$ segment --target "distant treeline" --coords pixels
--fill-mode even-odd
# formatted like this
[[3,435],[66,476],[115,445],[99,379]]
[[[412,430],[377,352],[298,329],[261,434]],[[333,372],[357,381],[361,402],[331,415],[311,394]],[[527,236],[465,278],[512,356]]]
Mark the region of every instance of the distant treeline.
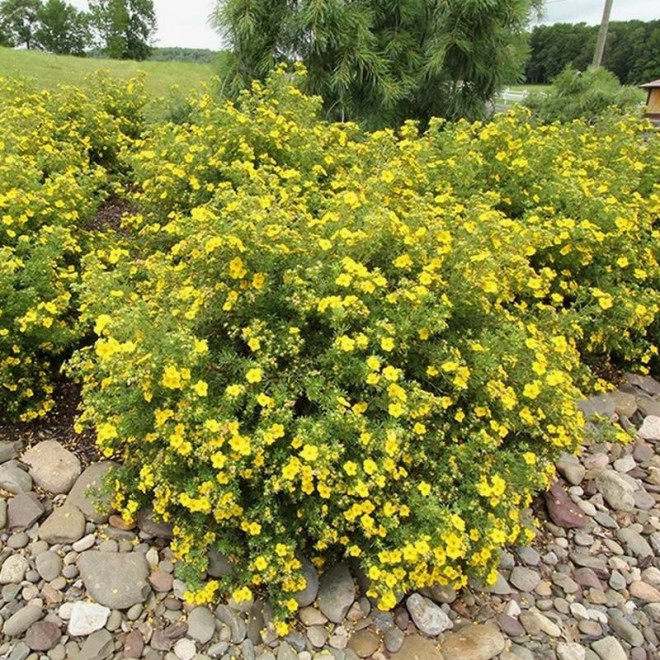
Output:
[[[532,32],[530,40],[530,56],[525,70],[526,82],[533,84],[547,84],[568,65],[582,71],[588,68],[592,61],[597,38],[598,26],[589,26],[583,23],[576,24],[558,23],[559,24],[537,26]],[[622,84],[637,84],[660,78],[660,20],[646,22],[634,20],[630,21],[610,23],[603,66],[615,74]]]
[[153,47],[149,60],[162,61],[175,61],[205,63],[212,63],[218,58],[218,52],[213,50],[192,48],[172,47]]

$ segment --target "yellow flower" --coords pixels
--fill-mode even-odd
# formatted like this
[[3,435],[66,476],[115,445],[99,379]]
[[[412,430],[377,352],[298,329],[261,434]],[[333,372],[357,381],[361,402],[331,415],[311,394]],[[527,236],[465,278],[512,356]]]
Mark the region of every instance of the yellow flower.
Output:
[[95,324],[94,331],[97,335],[101,335],[104,329],[111,323],[112,319],[109,315],[105,314],[101,314],[97,319]]
[[382,338],[380,344],[383,350],[387,352],[391,352],[394,348],[395,346],[395,342],[393,338],[389,337]]
[[365,459],[363,462],[363,468],[365,473],[369,475],[373,475],[377,472],[378,468],[377,464],[371,459]]
[[541,391],[541,387],[539,381],[533,381],[535,382],[526,384],[523,390],[523,396],[530,399],[536,399],[539,395]]
[[300,454],[303,459],[309,462],[313,462],[318,458],[319,452],[318,448],[314,445],[306,444],[303,448]]
[[344,464],[343,468],[346,473],[350,476],[354,476],[357,474],[357,470],[358,468],[357,464],[352,461],[348,461]]
[[389,414],[396,418],[400,417],[405,413],[405,409],[399,402],[396,402],[389,404],[388,409]]
[[418,484],[418,489],[420,493],[424,496],[426,496],[430,495],[431,491],[431,485],[426,482],[420,482],[422,483]]
[[202,397],[206,397],[208,393],[208,385],[204,380],[199,380],[193,385],[193,389],[198,396]]
[[236,257],[230,262],[229,267],[229,274],[232,279],[241,279],[247,274],[247,270],[244,265],[240,257]]
[[257,367],[255,368],[251,368],[246,374],[246,380],[252,384],[257,383],[262,381],[263,372],[261,368]]
[[162,385],[170,389],[179,389],[183,387],[183,383],[180,371],[174,365],[170,365],[165,368],[162,378]]

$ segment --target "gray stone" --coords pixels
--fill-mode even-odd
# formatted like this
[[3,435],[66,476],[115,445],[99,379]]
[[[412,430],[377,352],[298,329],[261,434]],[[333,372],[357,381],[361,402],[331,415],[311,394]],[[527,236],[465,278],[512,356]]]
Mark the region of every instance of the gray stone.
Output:
[[615,471],[606,469],[602,469],[597,472],[594,480],[597,489],[603,496],[608,505],[615,510],[632,512],[635,505],[633,494],[634,488]]
[[239,644],[245,639],[247,632],[247,627],[245,621],[241,618],[230,608],[227,605],[221,604],[216,609],[215,614],[216,618],[229,627],[231,636],[231,641],[235,644]]
[[81,472],[81,465],[79,459],[72,453],[55,440],[47,440],[39,443],[24,453],[21,460],[30,467],[29,473],[36,484],[41,488],[54,494],[61,494],[69,492]]
[[328,619],[335,623],[341,623],[355,599],[355,586],[352,577],[346,564],[338,563],[331,568],[321,577],[318,596],[318,607]]
[[117,466],[112,462],[104,461],[89,466],[78,478],[67,496],[67,503],[77,506],[88,520],[97,523],[106,523],[110,513],[110,502],[112,496],[108,493],[101,495],[105,477],[110,469]]
[[89,594],[99,603],[113,609],[127,609],[134,605],[145,601],[150,591],[147,581],[149,568],[144,554],[138,552],[118,553],[103,553],[98,551],[90,550],[81,554],[78,560],[78,565],[82,579]]
[[613,466],[616,471],[622,473],[626,473],[631,471],[636,467],[636,463],[634,458],[632,455],[628,454],[614,461]]
[[21,635],[33,624],[40,620],[44,615],[42,608],[36,605],[27,605],[15,613],[5,621],[2,631],[4,636],[11,637]]
[[572,485],[579,485],[585,477],[586,470],[575,456],[568,454],[564,454],[558,461],[556,465],[558,472]]
[[640,412],[644,417],[651,416],[660,417],[660,402],[653,399],[653,398],[646,396],[637,397],[637,405]]
[[4,463],[13,459],[17,458],[22,444],[18,441],[0,441],[0,464]]
[[404,641],[404,633],[397,627],[393,627],[385,632],[384,641],[386,649],[391,653],[397,653],[401,648]]
[[39,532],[39,537],[43,540],[50,544],[70,544],[75,542],[82,538],[86,530],[86,524],[85,517],[79,508],[71,504],[67,503],[63,506],[55,509],[51,515],[40,525]]
[[10,500],[8,506],[8,516],[10,529],[28,529],[38,521],[44,513],[45,509],[35,493],[31,492],[27,492],[19,494]]
[[78,601],[73,604],[68,625],[68,633],[73,636],[87,636],[103,628],[106,624],[110,615],[110,609],[99,604],[81,601]]
[[300,557],[302,565],[302,573],[306,580],[306,587],[293,595],[300,608],[311,605],[317,597],[319,589],[319,581],[318,574],[315,567],[309,560],[304,557]]
[[168,540],[173,538],[173,531],[171,525],[164,523],[156,522],[153,511],[149,510],[143,510],[138,512],[137,521],[139,527],[142,532],[152,537],[165,539]]
[[615,407],[615,411],[617,415],[631,418],[637,410],[637,404],[636,397],[632,394],[618,390],[609,394],[610,399],[613,401]]
[[615,414],[615,402],[607,395],[598,395],[579,402],[578,406],[587,420],[597,415],[605,417],[609,419],[613,419]]
[[629,553],[641,558],[653,555],[653,550],[647,541],[637,532],[630,528],[622,528],[617,531],[616,535],[618,540],[623,543]]
[[106,630],[100,630],[91,634],[87,639],[81,648],[80,653],[76,656],[76,660],[103,660],[113,654],[114,648],[113,639],[111,633]]
[[592,643],[591,647],[599,657],[602,660],[627,660],[627,655],[618,640],[615,637],[609,636]]
[[233,567],[227,556],[219,552],[217,548],[211,547],[208,552],[208,563],[207,572],[210,577],[220,578],[229,576],[233,571]]
[[486,587],[485,591],[497,595],[508,595],[512,593],[511,587],[501,572],[498,572],[497,581],[492,585]]
[[462,628],[457,632],[448,634],[441,645],[441,652],[445,660],[490,660],[505,650],[505,639],[495,625],[470,624]]
[[425,634],[430,636],[434,636],[438,635],[446,630],[453,628],[453,623],[442,609],[432,601],[417,593],[413,593],[408,598],[406,602],[407,609],[416,625],[419,630]]
[[45,551],[36,556],[36,568],[41,578],[48,582],[56,579],[60,575],[62,568],[62,560],[54,551]]
[[0,569],[0,584],[20,584],[25,577],[25,575],[29,568],[28,560],[22,555],[15,554],[10,556],[5,560]]
[[644,642],[644,637],[635,625],[619,614],[610,617],[609,624],[613,631],[620,637],[634,647],[642,646]]
[[586,649],[578,643],[558,643],[556,650],[558,660],[585,660],[586,656]]
[[188,626],[188,635],[195,640],[203,644],[211,640],[215,631],[215,623],[216,619],[211,611],[205,607],[195,607],[190,613],[187,620]]
[[31,650],[44,652],[53,648],[59,641],[62,635],[59,627],[52,622],[48,621],[38,621],[30,626],[26,634],[25,641],[27,645]]
[[529,546],[524,546],[517,549],[517,553],[521,561],[525,564],[529,566],[538,566],[541,559],[539,553],[533,548]]
[[14,494],[27,493],[32,489],[32,479],[28,473],[19,467],[17,461],[10,461],[0,465],[0,488]]
[[570,558],[572,562],[578,566],[585,568],[589,568],[593,570],[598,577],[606,578],[609,574],[607,564],[603,558],[594,555],[590,555],[583,551],[570,552]]
[[645,440],[649,440],[656,441],[660,440],[660,417],[656,416],[647,416],[644,420],[638,432],[639,437]]
[[539,583],[540,577],[536,571],[522,566],[516,566],[512,571],[509,577],[509,582],[520,591],[527,592],[533,591]]
[[6,527],[7,523],[7,501],[3,498],[0,497],[0,532]]
[[501,630],[510,637],[517,637],[523,635],[525,631],[521,624],[514,618],[508,614],[502,613],[497,618],[497,622]]
[[650,603],[656,603],[660,602],[660,590],[642,581],[635,581],[630,584],[629,589],[631,596]]
[[554,637],[558,637],[562,634],[560,628],[547,617],[535,609],[531,609],[521,614],[519,620],[529,635],[537,636],[541,633]]

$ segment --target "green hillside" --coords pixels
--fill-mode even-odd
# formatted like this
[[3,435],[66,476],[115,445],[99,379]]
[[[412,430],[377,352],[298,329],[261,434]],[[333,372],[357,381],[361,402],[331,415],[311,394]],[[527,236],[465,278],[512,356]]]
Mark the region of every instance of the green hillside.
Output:
[[155,112],[164,102],[162,98],[170,93],[172,86],[177,85],[182,94],[200,88],[206,83],[211,83],[213,76],[222,73],[217,66],[190,62],[131,61],[63,56],[36,51],[16,50],[0,47],[0,76],[7,77],[21,76],[32,79],[36,87],[51,89],[61,84],[81,85],[86,75],[101,69],[107,70],[114,76],[124,79],[129,79],[141,70],[146,74],[145,83],[148,94],[154,99],[151,111]]

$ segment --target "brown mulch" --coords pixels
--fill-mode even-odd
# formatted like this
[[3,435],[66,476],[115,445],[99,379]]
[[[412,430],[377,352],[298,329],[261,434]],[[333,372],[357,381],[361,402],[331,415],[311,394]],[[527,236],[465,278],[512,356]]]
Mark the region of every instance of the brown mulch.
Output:
[[94,217],[87,224],[87,229],[98,231],[102,231],[113,230],[119,234],[124,235],[128,235],[127,229],[122,228],[121,221],[123,216],[136,213],[137,209],[131,202],[123,198],[113,196],[108,199],[99,209]]
[[28,422],[18,422],[0,426],[0,440],[20,441],[23,447],[27,448],[45,440],[56,440],[77,455],[84,467],[100,459],[94,441],[94,435],[91,431],[87,430],[80,434],[76,433],[74,429],[75,421],[79,412],[80,394],[80,386],[67,380],[62,380],[57,386],[54,394],[55,406],[45,417]]

